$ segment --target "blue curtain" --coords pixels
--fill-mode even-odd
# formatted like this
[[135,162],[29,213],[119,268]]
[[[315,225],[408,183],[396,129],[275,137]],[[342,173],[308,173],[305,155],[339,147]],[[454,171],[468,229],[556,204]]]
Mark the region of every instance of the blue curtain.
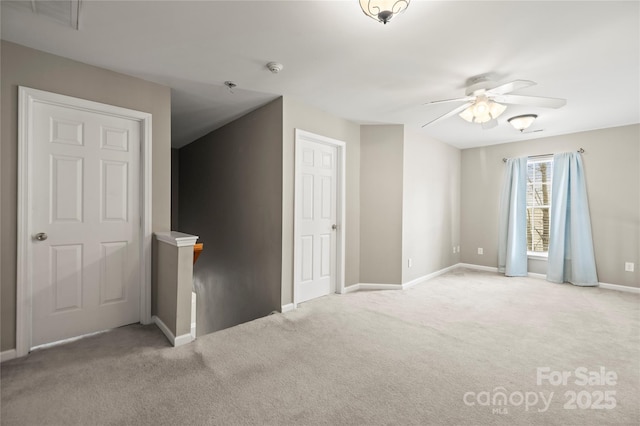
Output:
[[550,216],[550,239],[549,244],[547,280],[556,283],[568,282],[581,286],[594,286],[598,285],[592,239],[591,226],[584,171],[581,155],[576,152],[554,154],[554,165],[552,187],[552,200]]
[[498,270],[508,276],[527,276],[527,248],[526,225],[526,200],[527,178],[527,157],[507,159],[501,202],[499,224]]

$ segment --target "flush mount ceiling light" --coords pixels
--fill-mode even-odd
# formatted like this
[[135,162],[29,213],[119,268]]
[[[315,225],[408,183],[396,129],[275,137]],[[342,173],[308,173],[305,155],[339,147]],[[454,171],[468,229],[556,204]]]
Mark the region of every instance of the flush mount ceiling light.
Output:
[[396,15],[400,14],[408,7],[410,0],[359,0],[361,8],[366,15],[384,24],[388,22]]
[[512,117],[507,120],[513,127],[521,132],[530,127],[537,117],[537,114],[526,114]]
[[471,123],[485,123],[497,118],[499,116],[506,110],[506,106],[490,100],[486,96],[482,95],[477,97],[475,102],[459,114],[460,117]]

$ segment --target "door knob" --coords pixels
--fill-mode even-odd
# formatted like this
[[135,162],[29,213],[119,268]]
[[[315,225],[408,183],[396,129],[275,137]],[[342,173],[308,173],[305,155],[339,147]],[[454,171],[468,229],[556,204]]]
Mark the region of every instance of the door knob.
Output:
[[42,232],[35,235],[35,239],[39,241],[43,241],[47,239],[48,237],[49,236],[45,233]]
[[332,226],[332,230],[337,230],[337,224],[333,224]]

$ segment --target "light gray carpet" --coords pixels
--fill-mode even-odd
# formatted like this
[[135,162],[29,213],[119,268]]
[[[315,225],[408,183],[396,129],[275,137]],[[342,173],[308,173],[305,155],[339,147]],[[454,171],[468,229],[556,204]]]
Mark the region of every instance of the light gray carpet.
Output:
[[[199,338],[195,343],[172,349],[155,326],[130,326],[54,348],[36,351],[27,357],[1,364],[1,413],[3,425],[78,424],[156,424],[179,425],[204,424],[336,425],[419,424],[450,425],[561,425],[640,424],[640,297],[627,293],[554,284],[534,278],[506,278],[490,273],[460,269],[405,291],[372,291],[329,296],[300,305],[297,311],[272,316]],[[595,372],[602,367],[617,374],[616,385],[576,385],[575,369],[582,367]],[[614,409],[564,408],[570,391],[582,392],[582,407],[597,401],[599,392],[614,391]],[[536,385],[536,368],[572,372],[567,385]],[[552,399],[546,412],[542,400],[527,410],[519,395],[533,399],[533,393]],[[512,399],[503,405],[478,405],[502,390]]]

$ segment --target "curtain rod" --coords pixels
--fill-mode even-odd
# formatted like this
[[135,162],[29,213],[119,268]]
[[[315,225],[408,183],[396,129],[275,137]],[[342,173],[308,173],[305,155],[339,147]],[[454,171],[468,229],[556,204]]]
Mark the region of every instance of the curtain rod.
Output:
[[[552,154],[542,154],[540,155],[528,156],[528,158],[536,158],[550,156],[554,155]],[[581,147],[580,149],[576,151],[579,153],[583,153],[586,151],[582,148]],[[507,158],[502,158],[503,162],[507,162]]]

